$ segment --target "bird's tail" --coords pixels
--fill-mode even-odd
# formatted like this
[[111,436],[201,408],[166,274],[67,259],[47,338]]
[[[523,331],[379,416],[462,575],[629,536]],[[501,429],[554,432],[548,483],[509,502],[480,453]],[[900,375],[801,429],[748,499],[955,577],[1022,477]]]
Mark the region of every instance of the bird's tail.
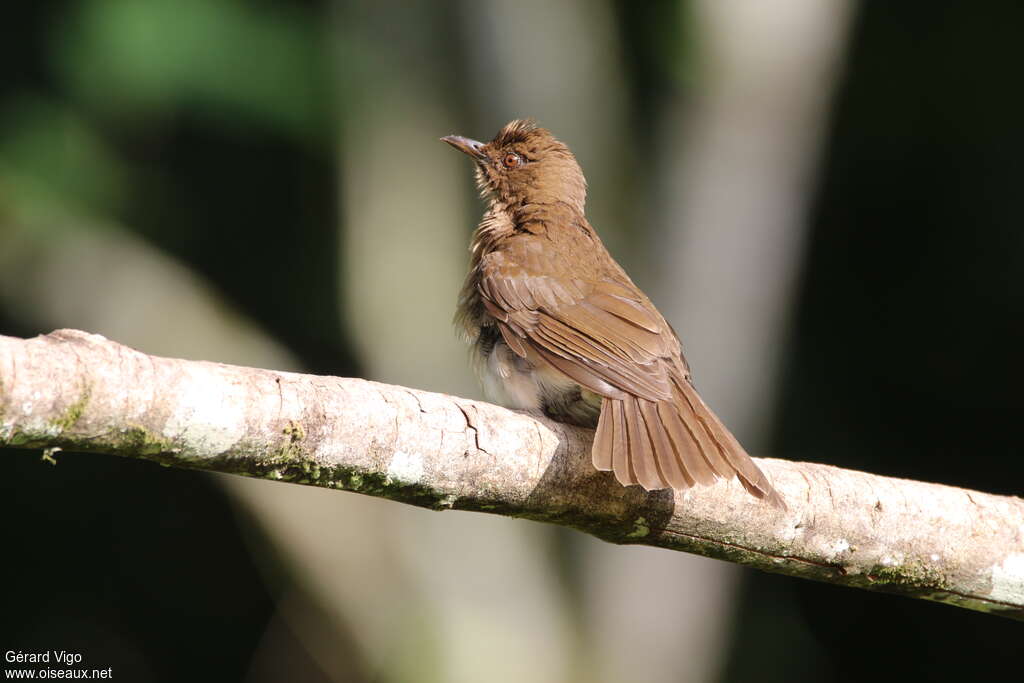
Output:
[[704,402],[688,379],[674,379],[671,401],[651,401],[631,396],[621,400],[604,397],[593,449],[593,463],[598,470],[612,471],[623,485],[639,484],[647,490],[670,488],[684,490],[694,486],[712,484],[719,478],[736,476],[748,492],[780,509],[786,508],[782,498],[735,438]]

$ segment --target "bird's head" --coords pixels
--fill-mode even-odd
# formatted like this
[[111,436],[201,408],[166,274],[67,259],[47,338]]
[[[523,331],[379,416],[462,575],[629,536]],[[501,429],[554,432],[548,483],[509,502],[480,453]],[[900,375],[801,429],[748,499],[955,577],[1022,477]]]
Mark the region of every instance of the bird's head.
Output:
[[586,189],[586,182],[576,159],[567,147],[549,132],[529,120],[514,120],[506,125],[490,142],[485,143],[459,136],[448,136],[440,139],[471,157],[476,164],[478,185],[484,195],[509,207],[537,204],[565,203],[582,213],[584,208]]

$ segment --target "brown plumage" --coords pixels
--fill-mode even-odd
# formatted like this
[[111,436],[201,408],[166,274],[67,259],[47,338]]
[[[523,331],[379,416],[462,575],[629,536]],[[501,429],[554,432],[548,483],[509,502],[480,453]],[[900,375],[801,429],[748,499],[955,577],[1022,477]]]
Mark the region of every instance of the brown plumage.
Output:
[[555,419],[596,428],[592,460],[598,470],[611,470],[623,485],[639,484],[647,490],[670,488],[681,490],[735,476],[752,495],[784,508],[782,499],[742,447],[696,393],[676,333],[608,253],[584,214],[586,183],[570,149],[530,121],[512,121],[487,144],[457,136],[441,138],[475,160],[478,185],[489,205],[472,239],[470,270],[459,300],[456,318],[474,348],[474,364],[489,397],[514,408],[542,412]]

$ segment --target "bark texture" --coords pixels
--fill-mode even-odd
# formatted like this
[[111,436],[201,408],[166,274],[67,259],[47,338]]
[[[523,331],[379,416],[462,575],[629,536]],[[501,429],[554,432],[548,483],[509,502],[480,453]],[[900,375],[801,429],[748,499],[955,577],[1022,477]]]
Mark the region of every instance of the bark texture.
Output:
[[755,500],[734,480],[675,494],[668,490],[646,494],[637,486],[621,487],[610,473],[595,472],[589,460],[592,432],[509,411],[490,404],[356,379],[315,376],[149,356],[95,335],[73,330],[61,330],[30,340],[0,336],[0,444],[19,448],[100,452],[185,467],[358,492],[438,510],[457,509],[516,516],[574,527],[614,543],[635,543],[686,551],[793,576],[894,593],[1024,619],[1024,500],[928,483],[883,477],[818,464],[756,459],[789,505],[783,512]]

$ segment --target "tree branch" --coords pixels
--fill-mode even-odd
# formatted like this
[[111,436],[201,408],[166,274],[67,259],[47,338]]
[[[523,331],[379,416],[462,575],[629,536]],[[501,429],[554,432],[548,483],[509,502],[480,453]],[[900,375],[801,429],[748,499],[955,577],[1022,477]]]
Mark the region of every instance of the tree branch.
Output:
[[695,553],[793,576],[921,598],[1024,620],[1024,500],[934,484],[889,478],[817,464],[765,459],[757,461],[789,504],[789,511],[779,512],[749,496],[735,480],[676,494],[666,491],[645,494],[639,487],[623,487],[590,465],[591,432],[474,401],[355,379],[314,376],[149,356],[97,336],[71,329],[28,340],[0,336],[0,446],[98,452],[152,460],[168,465],[354,491],[439,510],[460,509],[523,517],[574,527],[615,543],[636,543]]

